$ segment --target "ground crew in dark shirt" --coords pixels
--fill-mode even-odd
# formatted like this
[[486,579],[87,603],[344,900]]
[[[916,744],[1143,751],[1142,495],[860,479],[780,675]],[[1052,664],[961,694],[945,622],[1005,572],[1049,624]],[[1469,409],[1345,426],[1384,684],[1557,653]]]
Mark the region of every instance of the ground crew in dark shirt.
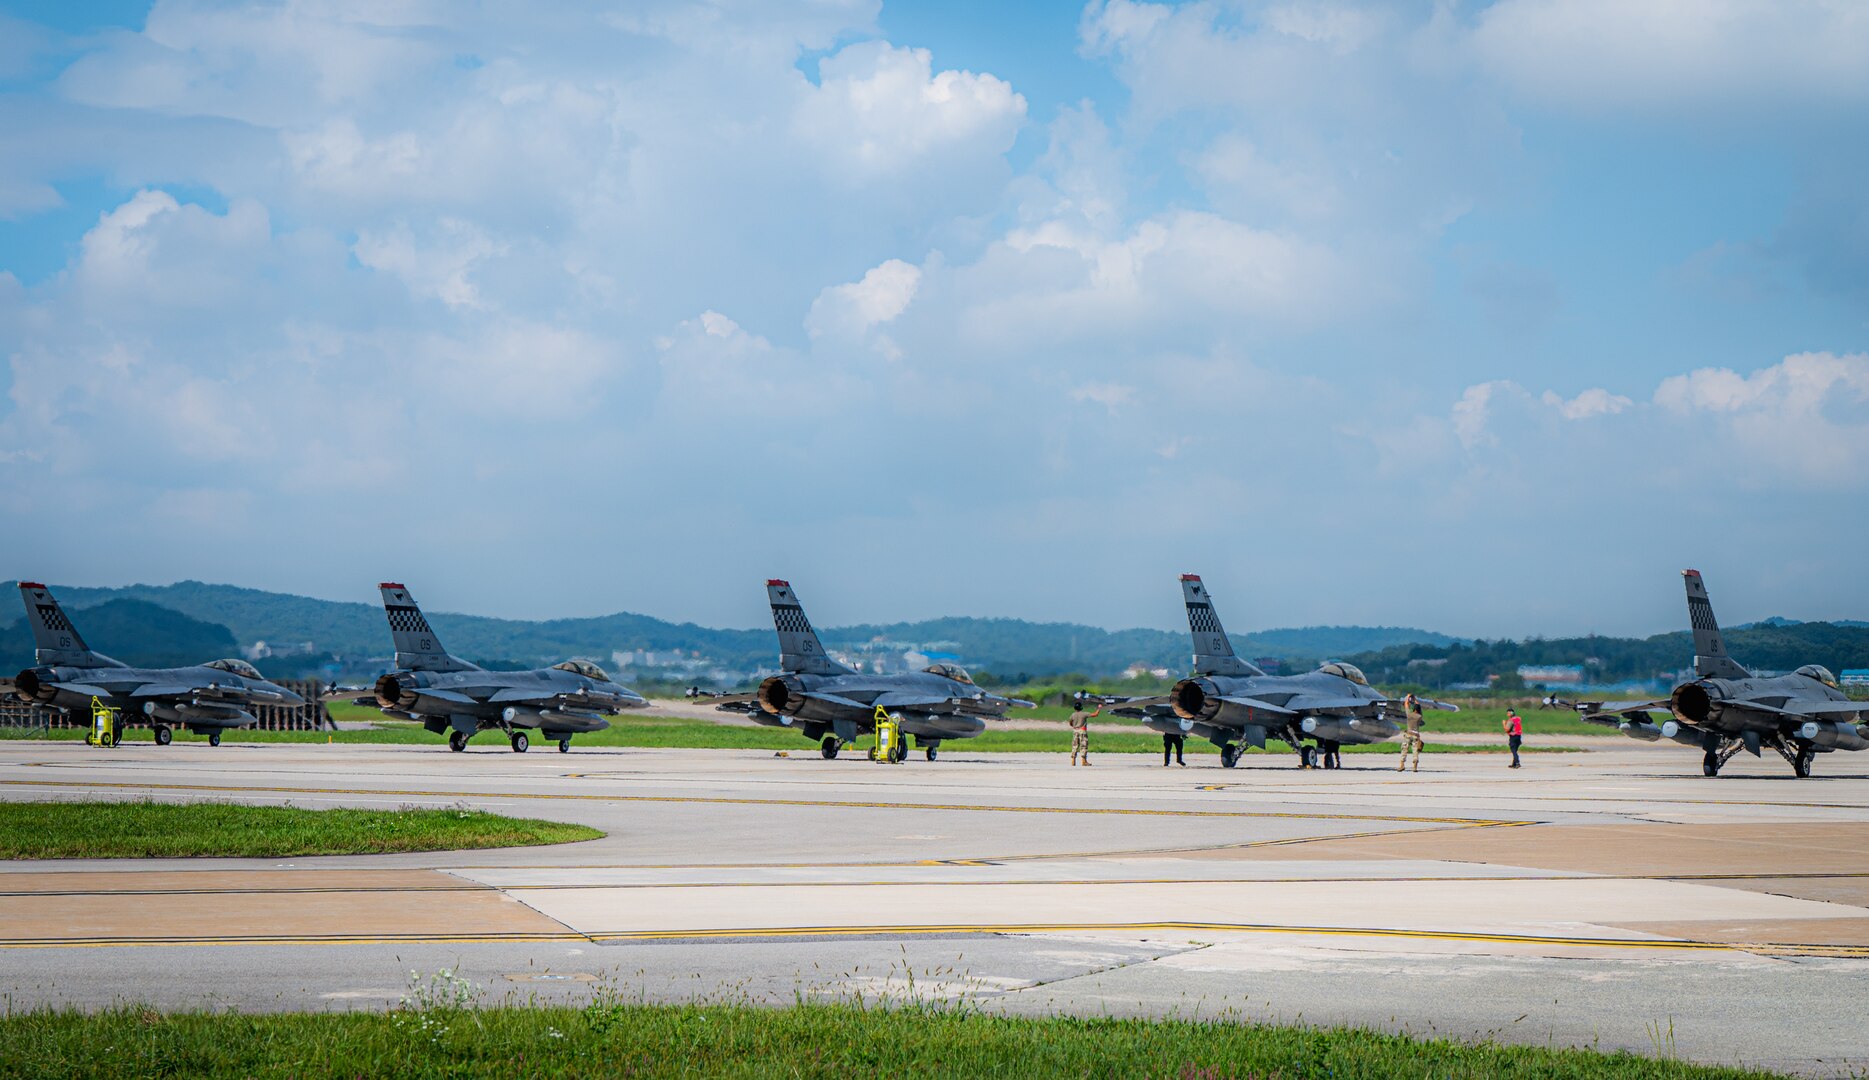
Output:
[[1324,741],[1319,743],[1319,749],[1321,756],[1321,766],[1325,769],[1342,769],[1340,754],[1340,744],[1335,741]]
[[1509,708],[1503,726],[1508,738],[1508,743],[1512,756],[1512,760],[1509,768],[1520,768],[1521,764],[1519,755],[1522,742],[1522,720],[1516,713],[1514,709]]
[[1164,767],[1169,766],[1171,751],[1176,764],[1185,766],[1183,755],[1185,739],[1181,733],[1164,733],[1162,737],[1164,746]]

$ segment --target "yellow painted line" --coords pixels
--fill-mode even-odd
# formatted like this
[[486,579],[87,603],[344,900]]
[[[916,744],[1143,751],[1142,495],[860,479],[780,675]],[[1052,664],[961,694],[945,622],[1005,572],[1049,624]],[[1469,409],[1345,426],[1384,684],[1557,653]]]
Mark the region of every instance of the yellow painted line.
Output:
[[586,935],[571,933],[524,933],[461,935],[431,934],[329,935],[262,935],[231,937],[165,937],[105,936],[82,938],[36,938],[0,939],[0,949],[139,947],[181,947],[267,945],[279,946],[385,944],[449,944],[587,942],[591,940]]
[[1095,807],[1025,806],[843,800],[774,799],[716,796],[615,795],[479,791],[475,792],[410,789],[361,789],[279,786],[240,786],[199,784],[18,780],[0,780],[0,785],[132,791],[199,791],[248,795],[299,794],[393,796],[444,799],[517,799],[604,802],[813,807],[973,812],[1240,819],[1333,820],[1381,821],[1490,827],[1536,824],[1530,821],[1433,816],[1255,811],[1236,811]]
[[[552,890],[753,888],[796,888],[970,886],[1234,885],[1348,883],[1534,882],[1559,881],[1793,881],[1867,878],[1869,873],[1816,873],[1604,875],[1543,873],[1502,875],[1302,876],[1235,878],[1201,878],[1013,879],[961,880],[865,879],[842,881],[790,881],[756,880],[677,882],[575,882],[490,885],[464,882],[457,886],[252,887],[187,888],[141,888],[23,891],[0,891],[0,897],[19,898],[91,896],[229,896],[345,893],[349,894],[475,892],[515,892]],[[482,867],[486,869],[539,870],[614,869],[720,869],[729,867]],[[990,863],[961,860],[896,866],[986,866]],[[283,873],[317,873],[310,870]],[[760,868],[742,865],[730,868]]]
[[592,941],[658,940],[692,938],[788,937],[921,934],[1006,934],[1109,931],[1130,932],[1156,931],[1241,933],[1354,937],[1676,951],[1737,951],[1821,949],[1843,954],[1869,956],[1869,946],[1805,946],[1773,943],[1745,944],[1682,940],[1598,938],[1404,929],[1167,921],[1157,922],[986,924],[841,926],[648,931],[588,932]]
[[1869,959],[1869,947],[1780,943],[1732,943],[1671,939],[1632,939],[1378,928],[1165,921],[1153,922],[878,925],[872,926],[837,925],[765,928],[728,928],[576,933],[524,933],[464,935],[349,935],[315,936],[272,935],[190,938],[123,937],[0,939],[0,949],[240,946],[244,945],[307,946],[382,944],[474,944],[632,941],[926,935],[955,935],[1126,932],[1230,933],[1369,938],[1678,952],[1750,952],[1771,955],[1798,955]]

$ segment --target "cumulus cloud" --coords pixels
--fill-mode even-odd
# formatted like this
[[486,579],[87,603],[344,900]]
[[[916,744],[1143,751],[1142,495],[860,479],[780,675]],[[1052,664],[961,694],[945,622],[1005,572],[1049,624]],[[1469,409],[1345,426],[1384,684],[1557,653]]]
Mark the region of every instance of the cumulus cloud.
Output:
[[848,185],[876,182],[903,173],[933,158],[993,156],[1007,151],[1026,112],[1026,100],[1007,83],[989,74],[950,70],[934,73],[930,51],[872,42],[851,45],[819,62],[820,87],[801,103],[795,122],[799,136],[828,155],[832,173]]
[[1869,100],[1869,8],[1826,0],[1620,0],[1501,0],[1477,14],[1470,44],[1476,59],[1495,79],[1559,107],[1654,109],[1715,104],[1755,107],[1765,100],[1808,103]]
[[890,259],[872,269],[859,281],[826,288],[813,303],[804,323],[811,337],[816,338],[828,335],[859,336],[873,328],[894,320],[906,310],[914,298],[922,276],[921,269],[898,259]]
[[1612,393],[1602,388],[1590,388],[1568,400],[1548,389],[1539,398],[1546,405],[1554,409],[1566,420],[1581,420],[1593,417],[1618,413],[1631,406],[1632,400],[1624,396]]
[[[1758,501],[1777,491],[1859,490],[1865,440],[1861,353],[1808,353],[1756,370],[1745,350],[1775,335],[1769,321],[1720,352],[1673,339],[1661,304],[1653,331],[1593,325],[1587,347],[1560,337],[1591,297],[1528,220],[1561,180],[1519,151],[1519,107],[1562,91],[1540,57],[1510,71],[1526,19],[1565,13],[1522,0],[1486,7],[1288,0],[1249,4],[1098,2],[1085,7],[1077,44],[1125,92],[1083,100],[1007,81],[1004,71],[944,70],[919,42],[882,40],[874,0],[640,1],[602,12],[411,3],[159,1],[145,26],[68,43],[56,81],[0,101],[0,215],[21,219],[105,185],[41,267],[0,263],[0,499],[100,511],[141,530],[132,549],[27,537],[34,558],[67,559],[72,578],[215,576],[348,593],[388,561],[420,561],[492,611],[548,602],[751,624],[761,613],[671,582],[765,576],[775,560],[852,578],[860,618],[976,610],[1112,621],[1173,621],[1144,565],[1354,564],[1391,581],[1450,564],[1446,529],[1382,529],[1404,519],[1472,528],[1569,498],[1619,512],[1647,510],[1711,469]],[[1264,585],[1264,621],[1404,621],[1520,632],[1536,617],[1459,597],[1429,610],[1315,610],[1319,593],[1296,573]],[[1773,26],[1719,0],[1768,45],[1817,25],[1848,56],[1853,18],[1791,5]],[[1642,30],[1633,37],[1702,100],[1726,100],[1699,72],[1724,58]],[[306,542],[293,515],[306,504],[372,506],[384,524]],[[1837,195],[1809,211],[1807,231],[1848,242],[1853,170],[1839,163]],[[1807,546],[1860,531],[1850,511],[1805,499]],[[1849,113],[1848,73],[1816,61],[1798,93]],[[1557,594],[1621,565],[1552,538],[1548,562],[1579,567]],[[1083,526],[1107,505],[1201,507],[1198,513]],[[606,574],[623,521],[651,574]],[[916,595],[901,565],[947,566],[960,586]],[[1554,25],[1554,47],[1583,65],[1602,44]],[[511,589],[484,569],[523,562],[534,583]],[[1861,290],[1848,259],[1825,264],[1845,296]],[[1637,94],[1645,84],[1611,71],[1603,94]],[[1485,552],[1460,554],[1459,574],[1488,574]],[[1677,355],[1705,355],[1710,369],[1675,375]],[[801,476],[833,495],[798,499]],[[1799,320],[1799,341],[1829,332]]]

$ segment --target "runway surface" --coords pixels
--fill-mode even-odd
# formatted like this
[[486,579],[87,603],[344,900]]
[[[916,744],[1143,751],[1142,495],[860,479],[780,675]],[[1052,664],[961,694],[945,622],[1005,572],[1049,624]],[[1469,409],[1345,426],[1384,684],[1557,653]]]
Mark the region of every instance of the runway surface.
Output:
[[450,968],[488,988],[490,999],[576,1000],[605,985],[650,1000],[937,996],[1013,1013],[1231,1016],[1660,1053],[1829,1076],[1869,1068],[1869,1028],[1857,1018],[1869,961],[1869,755],[1825,754],[1814,779],[1795,781],[1782,761],[1737,759],[1710,781],[1692,752],[1607,738],[1600,751],[1532,757],[1516,772],[1492,754],[1430,756],[1421,773],[1397,774],[1392,759],[1349,757],[1345,771],[1296,771],[1279,759],[1165,769],[1149,755],[1103,755],[1087,770],[1050,756],[973,753],[952,743],[938,761],[889,766],[800,752],[603,750],[518,755],[492,746],[454,755],[437,746],[128,744],[108,752],[73,743],[0,742],[0,799],[152,798],[375,807],[458,805],[597,826],[606,838],[558,847],[366,857],[0,863],[0,990],[12,1007],[124,1002],[251,1009],[381,1008],[395,1004],[411,974]]

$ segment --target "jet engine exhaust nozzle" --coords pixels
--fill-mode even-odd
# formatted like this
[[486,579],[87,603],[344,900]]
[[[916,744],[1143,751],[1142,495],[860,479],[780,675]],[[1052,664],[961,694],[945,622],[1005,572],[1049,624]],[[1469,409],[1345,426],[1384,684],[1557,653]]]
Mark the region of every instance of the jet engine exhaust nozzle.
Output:
[[1706,723],[1711,713],[1714,699],[1707,688],[1697,683],[1687,683],[1677,688],[1671,696],[1671,708],[1675,716],[1685,721],[1697,724]]
[[412,682],[393,674],[384,674],[376,683],[374,692],[380,707],[387,709],[408,709],[416,703],[417,698]]
[[51,684],[51,680],[44,678],[40,672],[32,669],[20,671],[15,680],[15,694],[22,701],[50,704],[56,697],[57,691]]
[[1218,713],[1222,704],[1212,684],[1205,679],[1185,679],[1176,684],[1171,691],[1170,699],[1173,710],[1178,717],[1185,720],[1209,720]]
[[768,678],[761,683],[756,693],[757,702],[764,711],[777,716],[796,715],[807,700],[802,696],[803,686],[789,677],[775,675]]

